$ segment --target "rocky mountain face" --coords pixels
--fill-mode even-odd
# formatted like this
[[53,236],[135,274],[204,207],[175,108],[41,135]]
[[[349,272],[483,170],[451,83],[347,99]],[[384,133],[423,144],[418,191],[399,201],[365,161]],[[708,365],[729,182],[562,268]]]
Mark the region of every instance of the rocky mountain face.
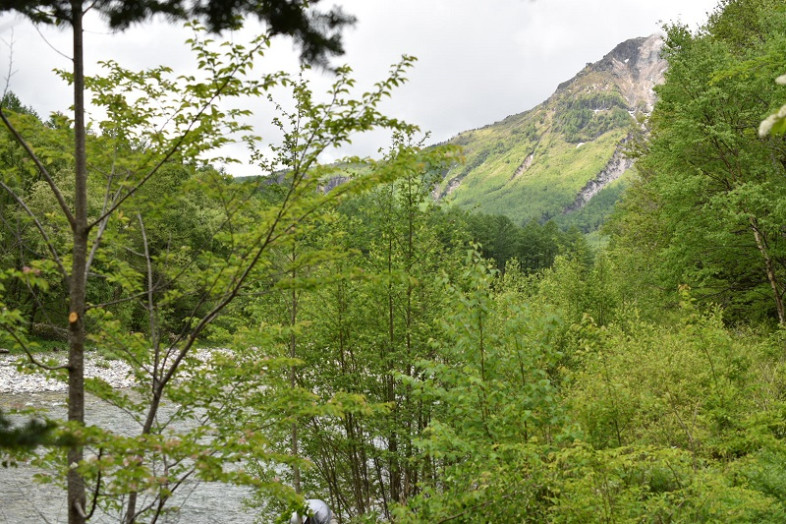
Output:
[[553,220],[564,226],[576,225],[585,231],[595,230],[610,211],[624,186],[624,174],[632,167],[632,161],[624,156],[624,145],[638,121],[652,110],[655,100],[654,87],[662,81],[668,63],[659,56],[664,41],[657,35],[624,41],[597,62],[589,64],[570,80],[561,84],[549,99],[532,109],[482,128],[461,133],[449,142],[463,146],[466,162],[452,166],[433,195],[437,198],[447,198],[459,205],[474,208],[481,212],[507,215],[517,222]]
[[568,84],[573,82],[588,71],[607,72],[613,76],[616,85],[631,108],[639,108],[647,112],[651,111],[655,102],[654,86],[662,83],[667,66],[667,62],[659,56],[664,42],[659,35],[652,35],[645,38],[637,38],[626,41],[620,44],[595,64],[589,65],[572,80]]

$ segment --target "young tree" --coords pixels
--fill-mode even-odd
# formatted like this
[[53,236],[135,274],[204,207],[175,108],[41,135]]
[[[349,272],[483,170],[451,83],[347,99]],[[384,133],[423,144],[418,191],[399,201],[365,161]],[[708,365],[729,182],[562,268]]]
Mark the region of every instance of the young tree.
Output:
[[[242,81],[237,78],[249,73],[251,63],[268,41],[261,37],[249,50],[233,46],[221,61],[216,53],[194,44],[209,77],[202,83],[188,78],[185,99],[172,96],[169,103],[157,106],[173,110],[169,116],[145,106],[150,101],[173,94],[175,83],[163,78],[169,72],[160,68],[139,76],[123,70],[113,62],[106,65],[110,73],[106,79],[84,78],[83,19],[88,10],[95,10],[108,19],[111,27],[121,29],[160,12],[177,20],[193,15],[204,19],[212,32],[237,26],[240,14],[253,14],[269,24],[269,34],[291,35],[301,44],[304,60],[324,64],[327,54],[340,52],[339,30],[352,20],[337,11],[326,14],[315,13],[303,3],[274,0],[248,3],[202,2],[7,2],[0,4],[2,10],[18,10],[36,22],[70,25],[73,33],[73,72],[62,73],[74,88],[73,151],[73,178],[64,180],[52,171],[8,115],[0,109],[0,118],[33,162],[52,195],[71,233],[70,269],[65,266],[67,259],[39,226],[57,272],[68,289],[69,357],[65,367],[69,382],[68,419],[75,434],[86,437],[79,428],[84,425],[84,359],[87,309],[100,309],[93,305],[88,308],[89,270],[100,258],[100,247],[111,230],[109,225],[137,193],[171,161],[193,158],[225,141],[225,133],[246,130],[231,119],[244,112],[222,112],[216,103],[221,97],[259,95],[278,80],[274,74],[255,81]],[[342,91],[334,92],[335,106],[346,112],[338,114],[322,106],[323,114],[311,114],[311,133],[319,142],[303,142],[290,152],[301,161],[278,211],[266,208],[262,228],[255,229],[240,256],[246,264],[225,266],[213,283],[223,285],[223,293],[211,294],[212,304],[201,308],[165,352],[159,344],[152,265],[144,218],[137,219],[147,262],[147,284],[143,290],[149,298],[150,330],[154,348],[150,405],[142,431],[148,434],[153,427],[163,393],[204,328],[240,293],[263,254],[281,235],[281,228],[315,211],[297,200],[314,189],[305,174],[315,165],[317,150],[343,145],[351,133],[379,126],[398,127],[400,123],[380,116],[375,108],[380,98],[401,80],[401,68],[391,78],[358,102],[342,98],[349,82],[346,69],[341,74]],[[95,92],[95,103],[107,107],[111,122],[100,129],[113,138],[116,153],[122,139],[134,141],[140,165],[120,176],[115,170],[119,156],[104,164],[107,187],[103,203],[91,218],[88,161],[89,140],[85,122],[85,89]],[[69,523],[84,522],[89,514],[85,492],[85,471],[77,467],[69,467],[67,475]],[[68,450],[67,465],[83,464],[83,439]],[[154,119],[171,117],[170,133],[156,133]],[[3,188],[40,226],[40,221],[8,185]],[[131,492],[125,518],[128,523],[136,520],[135,493]],[[134,92],[138,99],[133,101],[112,90]],[[236,209],[226,208],[228,223]],[[331,128],[317,129],[327,121],[333,122]],[[136,104],[141,110],[141,115],[130,109]]]
[[524,278],[515,267],[507,273],[504,280],[495,280],[496,271],[471,248],[465,258],[462,272],[454,279],[444,279],[445,300],[451,305],[441,313],[438,343],[434,356],[416,363],[420,373],[404,380],[411,385],[415,398],[432,406],[432,418],[418,437],[417,452],[430,467],[430,475],[424,476],[414,497],[396,509],[397,520],[404,522],[436,522],[459,521],[470,522],[545,521],[539,492],[546,482],[544,462],[562,428],[564,416],[557,400],[558,384],[554,377],[561,356],[554,339],[559,318],[542,305],[527,305],[520,280]]

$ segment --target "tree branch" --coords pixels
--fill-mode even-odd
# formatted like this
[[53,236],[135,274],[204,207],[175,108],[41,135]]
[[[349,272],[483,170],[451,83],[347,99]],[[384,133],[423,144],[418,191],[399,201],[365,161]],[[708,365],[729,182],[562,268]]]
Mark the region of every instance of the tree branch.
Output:
[[[89,271],[94,259],[109,221],[109,214],[104,219],[99,221],[99,228],[87,259],[85,271],[89,273]],[[106,188],[102,212],[106,210],[110,202],[111,187],[114,176],[114,164],[111,171],[108,175],[107,187]],[[119,195],[119,190],[111,200],[112,204],[116,201]]]
[[[87,520],[91,519],[96,509],[100,492],[100,487],[102,479],[101,476],[101,470],[99,466],[97,477],[95,489],[93,493],[93,498],[90,511],[86,517],[86,521]],[[98,459],[99,463],[103,455],[103,448],[99,448]]]
[[28,156],[35,164],[39,172],[44,178],[50,187],[61,209],[65,215],[72,229],[75,227],[76,221],[68,206],[62,194],[46,168],[29,145],[25,141],[13,125],[8,119],[1,106],[0,108],[0,118],[10,132],[26,152]]
[[[151,178],[157,173],[159,169],[175,155],[193,130],[194,126],[200,121],[200,117],[210,108],[213,102],[220,97],[238,72],[242,66],[239,62],[224,79],[211,96],[203,105],[199,111],[195,114],[183,133],[176,140],[160,161],[133,187],[124,195],[120,198],[96,220],[88,225],[88,229],[92,229],[99,222],[116,211],[116,209],[132,196]],[[245,55],[249,57],[253,56],[257,51],[263,47],[264,42],[258,44]]]
[[0,180],[0,187],[6,190],[9,194],[25,211],[31,218],[34,222],[38,230],[43,238],[46,245],[53,257],[67,285],[69,278],[67,271],[62,263],[54,246],[44,229],[42,225],[32,211],[19,196],[14,193],[12,189]]
[[53,371],[68,369],[68,365],[53,366],[49,366],[37,360],[27,346],[7,324],[2,324],[2,328],[12,337],[25,353],[31,363],[44,370]]
[[160,357],[160,339],[156,320],[154,296],[153,293],[154,288],[152,264],[147,237],[145,228],[141,213],[137,213],[137,217],[139,222],[143,242],[144,252],[144,256],[146,264],[148,285],[147,297],[148,301],[149,328],[154,354],[153,380],[152,388],[155,389],[157,380],[157,376],[155,372],[158,368]]

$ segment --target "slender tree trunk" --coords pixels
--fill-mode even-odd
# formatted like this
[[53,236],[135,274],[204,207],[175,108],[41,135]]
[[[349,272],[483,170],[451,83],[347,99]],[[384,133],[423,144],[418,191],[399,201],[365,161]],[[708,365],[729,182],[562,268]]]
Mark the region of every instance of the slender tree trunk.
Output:
[[[152,262],[145,227],[141,214],[137,214],[138,219],[143,242],[145,259],[147,268],[148,288],[147,294],[148,302],[148,320],[153,350],[155,354],[155,363],[153,369],[153,377],[157,377],[159,370],[160,338],[156,317],[156,313],[153,292],[154,285],[153,280]],[[142,430],[142,434],[149,434],[151,430],[159,403],[160,395],[158,387],[158,381],[154,378],[152,387],[153,401],[152,405],[156,409],[151,409]],[[132,491],[129,495],[125,518],[124,521],[128,523],[134,523],[136,515],[136,508],[138,497],[138,492]],[[165,499],[161,499],[159,506],[159,514],[164,503]]]
[[[361,439],[362,433],[353,413],[347,413],[343,415],[345,429],[348,441],[348,455],[350,464],[355,507],[357,514],[362,515],[366,512],[364,483],[362,449]],[[338,339],[338,352],[342,377],[351,376],[350,359],[347,354],[347,341],[345,335],[345,318],[346,298],[344,290],[345,283],[339,279],[336,288],[336,323]],[[343,267],[340,265],[335,268],[336,274],[344,275]]]
[[[291,326],[290,339],[290,357],[294,359],[297,354],[297,340],[295,330],[297,319],[298,297],[295,281],[297,276],[296,267],[296,238],[293,238],[292,254],[292,269],[291,273],[292,281],[291,304],[291,315],[290,320]],[[291,453],[297,459],[299,455],[298,442],[298,431],[297,422],[292,422],[291,433]],[[299,466],[295,463],[293,466],[293,486],[296,493],[301,494],[301,478]],[[297,383],[296,367],[293,365],[290,369],[290,387],[294,390]]]
[[[413,194],[413,180],[411,175],[408,180],[407,191],[407,247],[405,265],[407,281],[406,294],[405,336],[406,354],[406,368],[405,372],[407,376],[413,376],[415,358],[413,354],[412,332],[413,322],[413,299],[414,287],[413,283],[414,247],[414,211],[416,203]],[[416,415],[412,404],[411,393],[411,386],[407,385],[405,389],[403,402],[405,409],[406,430],[404,436],[404,457],[406,464],[404,469],[402,493],[400,502],[404,503],[411,495],[417,481],[416,468],[416,463],[412,461],[412,453],[413,423]]]
[[493,438],[488,421],[490,417],[489,407],[486,392],[487,384],[486,361],[486,352],[484,334],[484,314],[482,306],[479,303],[478,307],[478,346],[480,358],[481,384],[478,389],[481,406],[481,416],[485,432],[488,438],[493,442]]
[[766,272],[768,280],[773,291],[774,299],[778,316],[779,322],[782,325],[786,324],[786,315],[784,311],[784,306],[777,279],[772,259],[769,254],[766,239],[762,234],[758,226],[758,222],[754,217],[750,217],[749,220],[757,246],[764,259]]
[[[74,89],[75,179],[72,274],[70,280],[68,384],[68,422],[84,425],[84,353],[85,331],[84,322],[86,287],[86,269],[88,234],[87,219],[87,182],[85,137],[84,104],[84,69],[82,13],[82,1],[75,0],[71,2],[73,35]],[[67,480],[68,520],[69,524],[83,524],[86,520],[86,500],[84,479],[75,468],[83,459],[83,446],[78,443],[69,448],[67,455],[68,467]]]
[[391,412],[391,424],[389,431],[388,451],[389,455],[388,462],[390,481],[390,500],[396,502],[400,501],[401,487],[401,474],[399,466],[398,447],[398,412],[399,408],[396,397],[393,359],[391,357],[395,347],[395,333],[394,329],[395,323],[393,286],[393,237],[391,232],[388,242],[387,264],[388,276],[388,324],[389,350],[391,354],[384,357],[388,361],[386,375],[387,389],[386,399],[392,407]]

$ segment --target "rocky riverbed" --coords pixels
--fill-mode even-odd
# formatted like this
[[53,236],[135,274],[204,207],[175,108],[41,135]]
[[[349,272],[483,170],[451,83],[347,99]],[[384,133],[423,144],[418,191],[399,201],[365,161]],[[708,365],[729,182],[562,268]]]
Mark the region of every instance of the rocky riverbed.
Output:
[[[28,361],[26,356],[2,354],[0,358],[0,393],[32,393],[65,391],[67,387],[64,382],[48,378],[44,372],[21,370],[19,364]],[[133,385],[133,379],[130,374],[130,367],[118,360],[109,360],[96,353],[92,352],[87,354],[85,365],[85,377],[99,377],[114,387],[119,388],[125,388]],[[67,361],[65,355],[54,358],[62,365]],[[40,359],[47,358],[37,354],[36,358]]]
[[[47,378],[46,372],[39,370],[20,369],[20,364],[30,361],[23,355],[13,355],[4,353],[0,349],[0,394],[37,393],[66,391],[67,387],[65,382]],[[106,358],[96,351],[88,351],[85,356],[85,376],[101,378],[113,387],[121,389],[130,387],[135,383],[129,366],[120,360]],[[203,362],[207,360],[212,353],[228,351],[224,349],[198,349],[192,353],[199,360]],[[42,361],[54,358],[58,365],[65,364],[67,359],[64,353],[50,355],[44,354],[37,354],[35,358]]]
[[[66,522],[65,495],[56,485],[36,483],[34,476],[42,471],[24,462],[17,467],[0,469],[0,524],[37,524],[43,522]],[[164,522],[198,524],[250,524],[257,521],[258,510],[247,508],[242,501],[253,494],[248,488],[212,482],[202,482],[192,478],[185,481],[173,495],[171,506],[181,507],[180,511],[167,516]],[[64,419],[66,415],[65,383],[47,378],[44,372],[29,373],[18,369],[20,360],[24,362],[25,356],[0,354],[0,407],[2,411],[33,408],[45,410],[53,419]],[[119,409],[88,395],[86,406],[88,423],[112,428],[120,434],[136,434],[139,430],[138,422]],[[85,370],[87,377],[99,377],[118,389],[133,386],[129,366],[118,360],[106,359],[97,352],[87,352]],[[116,516],[98,513],[90,520],[102,524],[118,522]],[[67,360],[63,353],[35,355],[41,359],[54,358],[62,364]],[[213,350],[198,350],[195,355],[203,362]]]

